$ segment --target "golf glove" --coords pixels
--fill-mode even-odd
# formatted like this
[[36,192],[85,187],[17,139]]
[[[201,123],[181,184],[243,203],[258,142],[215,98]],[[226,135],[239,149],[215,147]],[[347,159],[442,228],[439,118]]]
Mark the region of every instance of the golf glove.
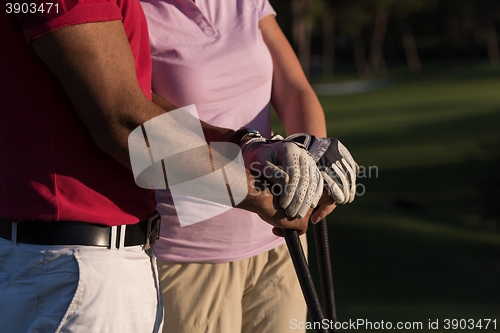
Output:
[[289,136],[285,139],[288,141],[293,141],[301,144],[305,146],[313,157],[323,177],[325,185],[333,198],[337,204],[342,204],[351,203],[355,197],[356,185],[356,175],[359,171],[359,167],[345,146],[340,141],[335,138],[317,138],[314,136],[302,133]]
[[254,138],[244,142],[241,149],[244,161],[247,168],[270,181],[281,186],[281,193],[279,199],[279,204],[285,211],[288,216],[294,218],[303,218],[307,213],[310,207],[315,208],[322,194],[323,188],[323,179],[312,156],[303,145],[297,142],[289,141],[284,141],[282,136],[277,135],[268,140],[264,138]]

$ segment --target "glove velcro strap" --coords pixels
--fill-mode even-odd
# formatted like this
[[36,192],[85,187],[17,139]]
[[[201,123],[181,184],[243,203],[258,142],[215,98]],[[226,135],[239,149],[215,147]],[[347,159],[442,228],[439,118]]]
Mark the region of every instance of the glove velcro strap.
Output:
[[313,141],[308,149],[310,153],[313,157],[316,163],[317,163],[322,156],[323,156],[330,146],[331,144],[331,139],[329,138],[320,138],[316,139],[313,135],[312,137],[314,141]]
[[296,133],[298,134],[294,134],[286,138],[286,140],[293,141],[302,144],[308,150],[313,142],[315,141],[315,136],[309,135],[302,133]]
[[289,136],[286,140],[289,140],[303,144],[312,156],[316,164],[325,153],[328,149],[331,143],[331,138],[317,138],[312,135],[307,135],[300,133]]

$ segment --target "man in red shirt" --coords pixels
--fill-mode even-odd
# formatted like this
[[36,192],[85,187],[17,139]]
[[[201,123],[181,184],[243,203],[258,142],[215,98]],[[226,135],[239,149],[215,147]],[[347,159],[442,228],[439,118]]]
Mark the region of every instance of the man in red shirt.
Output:
[[[154,254],[148,245],[155,241],[158,222],[153,191],[136,186],[131,171],[127,140],[130,132],[150,119],[176,108],[163,100],[161,108],[151,102],[151,68],[147,25],[139,2],[135,0],[66,0],[53,5],[37,1],[15,4],[0,14],[0,38],[5,51],[0,56],[2,70],[0,146],[0,326],[4,332],[158,332],[162,324],[161,296],[158,287]],[[252,177],[247,170],[249,196],[237,206],[257,213],[266,221],[279,228],[292,228],[304,233],[311,210],[302,220],[288,218],[268,191],[260,191],[252,185]],[[206,141],[240,142],[234,131],[202,124]]]

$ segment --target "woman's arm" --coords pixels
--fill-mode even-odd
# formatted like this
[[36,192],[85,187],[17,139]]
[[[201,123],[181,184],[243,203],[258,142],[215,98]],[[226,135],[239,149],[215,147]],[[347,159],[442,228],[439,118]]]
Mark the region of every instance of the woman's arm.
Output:
[[[274,68],[271,101],[284,128],[287,136],[297,133],[305,133],[321,137],[327,137],[326,124],[323,110],[317,97],[308,81],[290,44],[277,23],[273,15],[267,15],[259,21],[259,27],[262,32],[263,38],[271,54]],[[336,205],[325,191],[316,211],[311,218],[312,222],[316,223],[329,214],[335,209]]]
[[286,131],[287,136],[297,133],[306,133],[320,137],[327,137],[325,119],[323,110],[315,93],[306,78],[299,62],[292,48],[275,19],[274,15],[267,15],[259,21],[259,26],[262,32],[263,38],[270,51],[273,61],[274,70],[271,101]]

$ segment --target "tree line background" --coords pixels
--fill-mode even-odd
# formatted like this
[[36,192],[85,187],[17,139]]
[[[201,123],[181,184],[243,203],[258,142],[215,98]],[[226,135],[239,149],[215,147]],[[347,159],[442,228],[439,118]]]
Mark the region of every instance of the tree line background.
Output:
[[306,75],[331,77],[335,72],[356,70],[359,76],[383,75],[389,67],[405,65],[412,72],[420,72],[423,63],[464,59],[487,59],[495,65],[500,63],[499,39],[497,32],[500,21],[500,1],[496,0],[270,0],[277,13],[277,20],[294,47],[300,60]]

